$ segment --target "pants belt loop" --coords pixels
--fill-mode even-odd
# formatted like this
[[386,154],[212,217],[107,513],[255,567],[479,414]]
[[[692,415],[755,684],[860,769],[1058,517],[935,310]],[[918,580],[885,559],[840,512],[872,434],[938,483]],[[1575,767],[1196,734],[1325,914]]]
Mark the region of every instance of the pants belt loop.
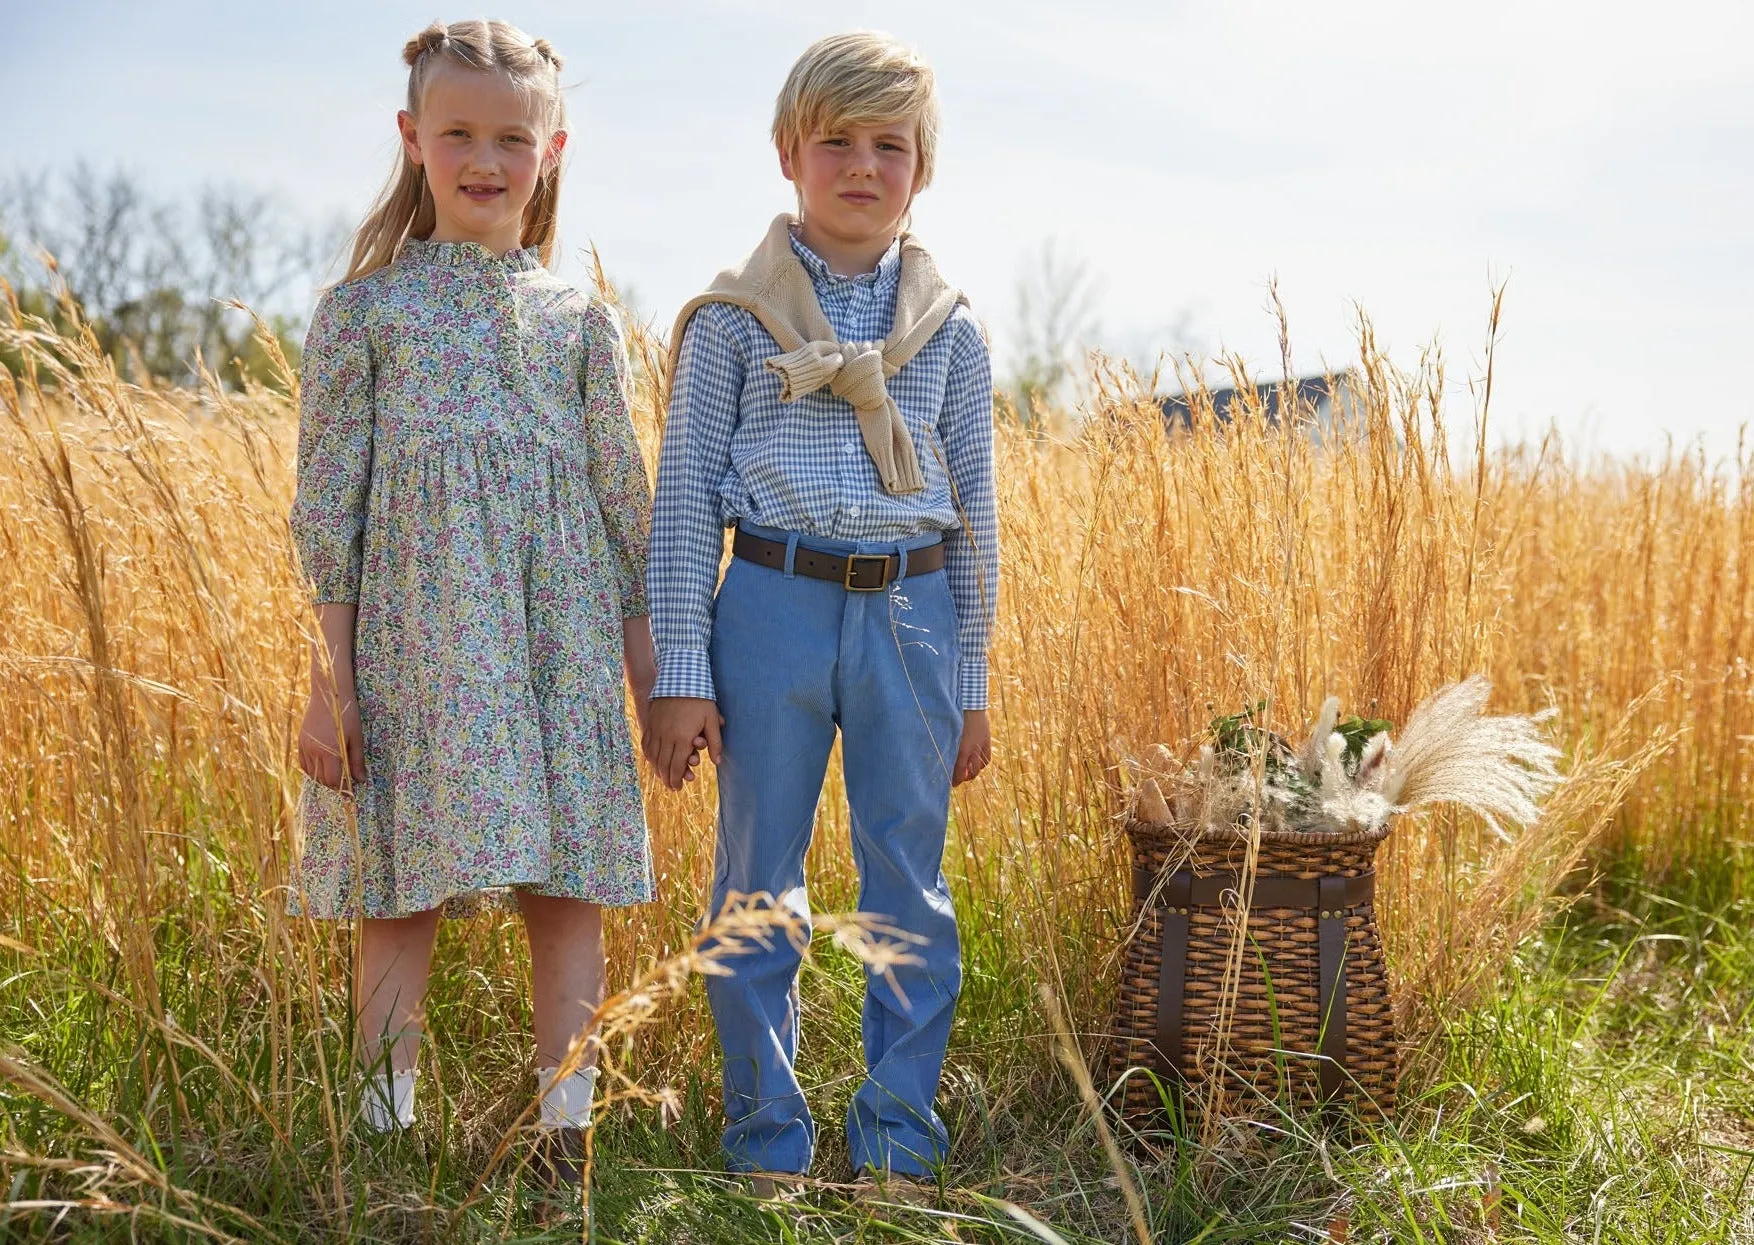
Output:
[[799,533],[791,532],[788,536],[783,572],[787,578],[795,578],[795,565],[796,553],[799,542]]
[[908,569],[908,550],[904,544],[898,544],[897,548],[898,556],[898,568],[894,583],[899,583],[906,578]]

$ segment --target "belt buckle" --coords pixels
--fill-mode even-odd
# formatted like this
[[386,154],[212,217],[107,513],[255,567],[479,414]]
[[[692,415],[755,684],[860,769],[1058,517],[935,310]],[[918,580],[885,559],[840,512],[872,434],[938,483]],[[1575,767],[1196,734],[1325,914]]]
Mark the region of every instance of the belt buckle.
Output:
[[[882,591],[886,586],[888,567],[888,555],[863,555],[853,554],[847,556],[843,584],[844,588],[849,591]],[[868,564],[876,564],[876,583],[854,582],[860,576],[859,564],[862,562]]]

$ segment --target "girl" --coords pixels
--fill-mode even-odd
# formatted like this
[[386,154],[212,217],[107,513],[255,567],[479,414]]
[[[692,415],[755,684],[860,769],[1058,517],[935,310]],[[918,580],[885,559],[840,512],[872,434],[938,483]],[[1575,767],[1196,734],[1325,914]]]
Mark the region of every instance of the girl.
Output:
[[347,277],[321,297],[306,340],[293,534],[313,589],[320,630],[299,746],[304,842],[294,909],[319,918],[363,918],[355,990],[367,1125],[381,1131],[412,1124],[416,1059],[430,958],[441,906],[491,888],[514,886],[529,938],[545,1175],[576,1181],[596,1068],[556,1078],[557,1066],[603,993],[600,906],[648,902],[653,892],[646,827],[620,685],[623,664],[643,718],[655,670],[643,588],[650,497],[628,410],[625,349],[612,311],[550,274],[566,123],[554,50],[500,21],[430,25],[404,47],[409,74],[399,170],[357,234]]

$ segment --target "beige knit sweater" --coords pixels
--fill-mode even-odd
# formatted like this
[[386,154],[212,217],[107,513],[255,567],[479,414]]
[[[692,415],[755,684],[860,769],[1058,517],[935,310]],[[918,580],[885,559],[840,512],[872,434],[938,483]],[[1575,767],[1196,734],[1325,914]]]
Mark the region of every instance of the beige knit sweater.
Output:
[[684,331],[695,312],[709,302],[726,302],[751,312],[784,352],[765,361],[765,367],[781,375],[782,401],[792,402],[824,386],[854,406],[865,444],[887,492],[898,495],[924,490],[924,481],[913,442],[886,384],[930,339],[965,298],[944,281],[928,251],[910,234],[902,234],[896,311],[890,336],[876,342],[840,342],[821,308],[809,275],[797,258],[789,240],[797,218],[784,213],[775,219],[761,245],[742,265],[721,272],[704,293],[688,302],[679,313],[670,340],[669,376],[673,382]]

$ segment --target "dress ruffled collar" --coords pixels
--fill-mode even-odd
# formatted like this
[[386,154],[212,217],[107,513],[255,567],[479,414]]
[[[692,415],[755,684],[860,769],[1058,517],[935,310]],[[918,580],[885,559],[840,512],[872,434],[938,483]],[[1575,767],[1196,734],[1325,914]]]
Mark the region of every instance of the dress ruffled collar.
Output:
[[473,268],[505,268],[517,271],[530,271],[543,266],[535,248],[515,248],[498,257],[484,244],[474,241],[452,241],[438,242],[410,237],[403,242],[399,258],[406,262]]

